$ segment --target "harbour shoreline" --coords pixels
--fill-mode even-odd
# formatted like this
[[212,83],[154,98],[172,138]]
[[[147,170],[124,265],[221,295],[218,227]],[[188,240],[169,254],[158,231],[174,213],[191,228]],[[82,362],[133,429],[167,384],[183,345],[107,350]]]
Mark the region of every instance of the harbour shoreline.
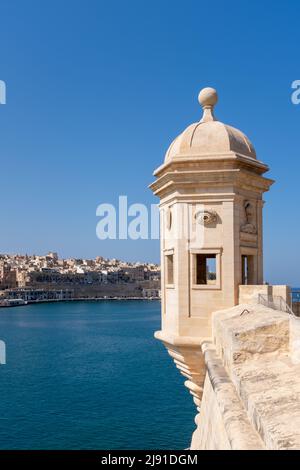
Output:
[[31,305],[45,303],[80,302],[87,302],[110,301],[161,301],[160,297],[144,297],[146,298],[140,297],[97,297],[93,298],[83,298],[61,299],[49,299],[33,300],[29,300],[22,304],[0,305],[0,308],[4,308],[23,307],[27,305]]

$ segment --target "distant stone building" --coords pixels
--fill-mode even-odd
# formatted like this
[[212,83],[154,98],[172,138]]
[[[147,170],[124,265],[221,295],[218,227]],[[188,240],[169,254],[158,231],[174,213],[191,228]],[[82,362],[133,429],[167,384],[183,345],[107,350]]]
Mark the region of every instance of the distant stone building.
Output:
[[0,287],[1,289],[5,289],[12,288],[17,286],[17,273],[15,269],[11,268],[12,267],[6,264],[4,264],[0,266]]
[[145,279],[145,268],[142,264],[141,266],[134,266],[130,267],[128,266],[125,268],[123,270],[127,277],[129,281],[133,282],[137,282],[142,281]]
[[14,288],[52,291],[72,289],[75,298],[132,297],[142,297],[143,288],[160,289],[160,271],[158,266],[153,264],[127,263],[115,259],[111,260],[100,257],[94,259],[59,259],[57,253],[51,252],[45,256],[0,254],[0,290],[2,295],[5,290]]
[[160,298],[160,290],[158,289],[147,288],[143,288],[142,292],[142,296],[145,298]]
[[9,289],[5,294],[6,299],[21,299],[27,302],[55,301],[70,300],[74,298],[74,292],[71,290],[63,290],[65,289],[57,290],[33,289]]

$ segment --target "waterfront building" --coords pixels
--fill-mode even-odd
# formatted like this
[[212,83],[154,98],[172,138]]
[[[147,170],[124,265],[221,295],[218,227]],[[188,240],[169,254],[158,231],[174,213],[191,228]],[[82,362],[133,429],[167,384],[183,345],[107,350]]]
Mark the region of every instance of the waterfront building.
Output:
[[58,301],[71,300],[74,296],[74,292],[71,290],[62,289],[58,290],[34,289],[10,289],[5,292],[5,298],[9,300],[20,299],[30,303],[46,301]]
[[35,290],[39,298],[40,292],[49,291],[67,291],[71,289],[74,297],[79,298],[130,297],[143,297],[142,289],[160,289],[160,271],[158,265],[135,263],[126,263],[115,259],[111,260],[98,257],[97,261],[86,259],[58,259],[57,253],[44,256],[4,255],[0,255],[0,291],[2,297],[12,295],[6,290],[14,288]]
[[160,290],[158,289],[147,288],[143,288],[142,290],[142,294],[143,298],[159,298],[160,296]]
[[17,284],[17,275],[16,270],[12,268],[9,264],[3,263],[0,267],[0,289],[4,289],[11,288],[15,287]]

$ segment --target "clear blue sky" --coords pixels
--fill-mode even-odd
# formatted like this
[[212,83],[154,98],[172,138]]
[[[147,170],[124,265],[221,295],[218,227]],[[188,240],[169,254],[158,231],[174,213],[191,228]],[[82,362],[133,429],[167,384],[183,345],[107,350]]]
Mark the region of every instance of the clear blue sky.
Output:
[[0,107],[1,213],[0,252],[42,253],[54,249],[62,256],[91,257],[101,255],[131,260],[159,260],[159,247],[156,241],[99,241],[95,234],[97,205],[103,202],[116,203],[119,194],[128,195],[129,203],[140,202],[150,204],[156,201],[147,187],[152,180],[152,172],[162,161],[170,141],[189,124],[201,117],[196,95],[203,86],[215,86],[219,93],[218,118],[243,130],[254,143],[259,158],[270,165],[270,174],[277,182],[266,197],[265,216],[265,278],[270,282],[300,284],[299,214],[300,160],[300,107],[291,103],[291,82],[300,78],[299,57],[300,31],[300,2],[251,1],[151,0],[106,1],[98,0],[0,0],[1,27],[0,32],[1,56],[0,79],[7,83],[7,104]]

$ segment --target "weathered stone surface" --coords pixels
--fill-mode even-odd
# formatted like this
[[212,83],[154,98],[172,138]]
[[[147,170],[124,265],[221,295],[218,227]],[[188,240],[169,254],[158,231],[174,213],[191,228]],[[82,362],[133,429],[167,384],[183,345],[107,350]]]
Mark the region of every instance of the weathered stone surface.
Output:
[[212,449],[217,450],[231,450],[230,442],[229,442],[223,419],[219,405],[217,401],[216,395],[212,387],[209,377],[207,375],[205,383],[200,413],[196,417],[195,421],[197,425],[197,429],[193,434],[190,450],[208,450]]
[[204,343],[202,347],[205,359],[207,370],[207,375],[205,381],[204,394],[200,414],[197,419],[198,428],[193,436],[191,449],[213,450],[242,450],[263,449],[264,445],[257,432],[251,424],[246,412],[234,386],[223,365],[221,360],[217,357],[216,353],[209,343]]
[[300,449],[300,366],[294,366],[289,357],[284,356],[277,358],[262,358],[245,362],[243,365],[236,366],[233,371],[233,381],[240,396],[250,419],[254,427],[260,434],[268,449]]
[[261,355],[272,354],[288,353],[289,349],[289,318],[287,314],[259,305],[244,304],[222,311],[218,311],[213,314],[213,335],[216,346],[217,352],[230,372],[233,366],[250,359],[258,359]]
[[[221,445],[224,449],[229,444],[231,449],[243,448],[263,448],[277,450],[300,449],[300,364],[294,363],[290,355],[289,343],[290,329],[290,319],[288,314],[269,309],[259,305],[241,305],[231,309],[215,312],[213,316],[213,330],[214,350],[205,352],[205,360],[211,387],[205,385],[203,400],[204,405],[198,430],[193,439],[194,448],[217,448]],[[250,428],[255,435],[259,434],[262,443],[261,447],[254,441],[249,445],[243,438],[243,430]],[[213,430],[214,436],[203,439],[205,432],[212,433],[207,426],[207,420],[214,420]],[[238,396],[241,413],[236,415],[236,426],[233,425],[232,416],[239,403],[231,397]],[[218,405],[218,412],[215,410],[209,414],[206,401],[213,402]],[[299,331],[298,319],[295,319],[297,327],[294,332],[294,337]],[[220,441],[214,441],[218,429],[220,433]],[[241,314],[246,308],[250,312]],[[224,436],[226,431],[227,441]]]
[[300,364],[300,317],[296,317],[291,315],[289,321],[290,319],[290,354],[293,364]]
[[242,304],[246,303],[249,304],[257,304],[259,294],[266,297],[270,296],[274,296],[276,297],[280,296],[288,305],[291,305],[291,290],[289,286],[285,285],[253,285],[251,284],[247,285],[239,285],[239,303]]

